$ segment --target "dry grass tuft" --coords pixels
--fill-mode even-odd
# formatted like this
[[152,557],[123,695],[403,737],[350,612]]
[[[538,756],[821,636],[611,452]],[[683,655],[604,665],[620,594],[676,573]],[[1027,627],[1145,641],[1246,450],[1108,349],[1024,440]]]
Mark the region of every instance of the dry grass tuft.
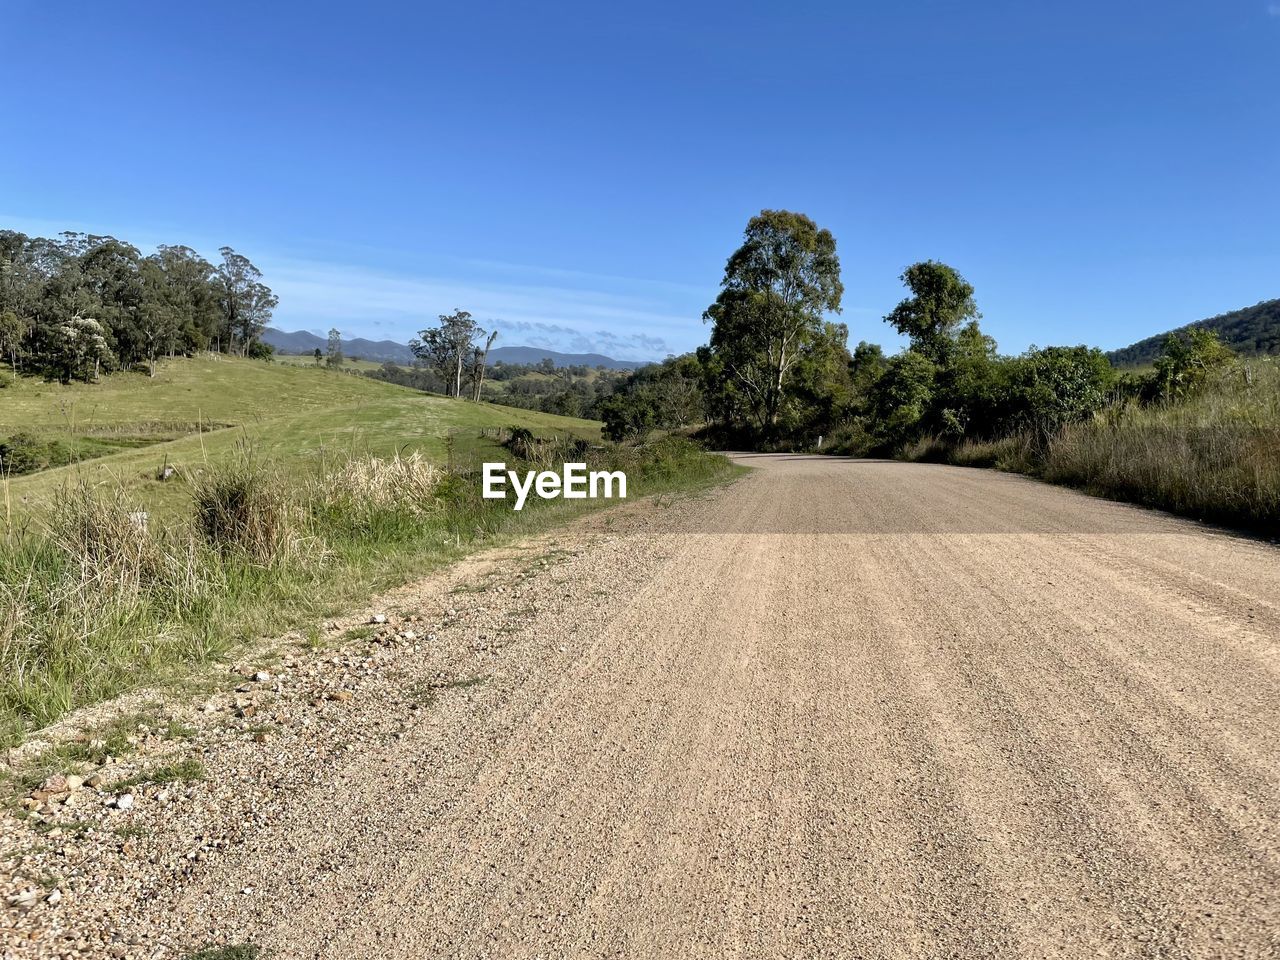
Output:
[[419,453],[415,452],[406,456],[398,454],[389,458],[368,457],[352,459],[338,467],[326,470],[314,482],[311,492],[313,498],[328,507],[399,510],[422,514],[432,511],[437,505],[436,494],[444,473]]

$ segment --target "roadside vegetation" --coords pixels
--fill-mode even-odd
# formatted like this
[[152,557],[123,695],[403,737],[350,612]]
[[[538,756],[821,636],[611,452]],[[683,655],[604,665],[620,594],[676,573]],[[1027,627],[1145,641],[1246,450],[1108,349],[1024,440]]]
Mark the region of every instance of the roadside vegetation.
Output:
[[1280,534],[1280,372],[1271,357],[1239,358],[1217,338],[1217,326],[1247,333],[1251,351],[1264,350],[1276,335],[1274,301],[1168,334],[1145,369],[1117,369],[1100,350],[1084,345],[1034,347],[1017,356],[1001,355],[994,340],[983,332],[975,290],[953,266],[931,260],[912,264],[900,276],[908,295],[883,319],[910,344],[892,357],[865,340],[849,351],[847,328],[827,318],[839,311],[843,290],[834,238],[803,214],[766,210],[748,223],[743,243],[728,259],[720,295],[703,317],[712,324],[708,346],[628,375],[593,407],[613,438],[642,437],[656,431],[693,433],[709,445],[739,449],[813,451],[856,456],[902,457],[1012,470],[1114,497],[1275,535]]
[[243,641],[300,627],[479,545],[535,528],[591,503],[532,501],[524,512],[481,498],[478,472],[484,459],[552,469],[569,460],[627,473],[631,495],[693,487],[730,475],[731,465],[697,446],[902,457],[1018,471],[1103,494],[1270,533],[1280,533],[1280,371],[1270,358],[1239,360],[1211,331],[1195,327],[1168,337],[1149,369],[1122,371],[1089,346],[1049,346],[1006,357],[983,331],[975,290],[954,267],[931,260],[907,266],[901,277],[908,295],[884,318],[910,345],[892,357],[865,340],[851,351],[838,315],[844,293],[834,237],[803,214],[767,209],[751,219],[706,313],[709,342],[698,351],[630,372],[486,363],[494,338],[461,309],[441,316],[414,341],[415,366],[352,370],[335,329],[327,351],[285,364],[270,362],[259,337],[276,301],[251,263],[226,248],[217,267],[187,249],[164,247],[148,257],[114,239],[67,234],[59,242],[0,232],[0,354],[7,360],[0,401],[0,740],[7,743],[79,706],[218,657]]
[[[0,743],[9,743],[71,710],[151,680],[177,676],[192,665],[217,658],[245,641],[306,625],[473,549],[589,509],[593,501],[534,501],[517,514],[504,501],[482,500],[480,481],[469,465],[450,466],[418,454],[321,459],[286,473],[248,447],[210,467],[190,489],[187,507],[155,521],[143,517],[128,489],[71,482],[49,513],[9,530],[0,542]],[[696,487],[731,474],[729,463],[675,437],[644,444],[592,444],[571,434],[541,435],[522,429],[488,432],[483,441],[508,445],[503,458],[534,467],[580,458],[596,469],[626,470],[633,496]]]

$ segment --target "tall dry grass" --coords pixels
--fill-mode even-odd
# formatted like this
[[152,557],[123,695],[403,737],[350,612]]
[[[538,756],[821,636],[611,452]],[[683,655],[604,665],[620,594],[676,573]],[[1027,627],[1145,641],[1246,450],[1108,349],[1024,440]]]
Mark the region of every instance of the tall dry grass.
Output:
[[1041,474],[1050,481],[1078,486],[1099,494],[1161,508],[1203,519],[1247,527],[1273,535],[1280,534],[1280,364],[1265,359],[1241,365],[1227,372],[1190,399],[1149,406],[1129,405],[1111,410],[1090,422],[1067,427],[1055,437],[1042,461]]
[[119,492],[101,493],[82,486],[68,490],[41,531],[10,532],[0,546],[0,742],[13,739],[25,723],[50,720],[81,702],[116,692],[138,675],[177,655],[188,656],[200,635],[180,629],[184,621],[197,622],[213,596],[226,587],[203,547],[192,538],[169,530],[157,536]]
[[1107,496],[1280,537],[1280,362],[1264,359],[1241,362],[1222,372],[1191,397],[1147,405],[1134,401],[1111,407],[1089,421],[1067,426],[1043,441],[1025,433],[990,441],[945,442],[929,438],[901,452],[904,458],[1021,472]]
[[397,454],[389,458],[367,457],[353,459],[321,471],[313,481],[309,492],[312,500],[329,508],[362,512],[368,510],[402,510],[414,514],[424,514],[439,507],[438,491],[445,472],[430,462],[418,452],[407,455]]

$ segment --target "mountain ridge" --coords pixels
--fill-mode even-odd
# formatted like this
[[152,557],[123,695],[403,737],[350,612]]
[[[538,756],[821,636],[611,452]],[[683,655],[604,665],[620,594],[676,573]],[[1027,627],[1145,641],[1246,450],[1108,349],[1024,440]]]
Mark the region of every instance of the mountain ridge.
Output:
[[[499,362],[510,364],[535,364],[544,359],[550,359],[556,367],[576,366],[603,367],[620,370],[633,370],[647,365],[648,361],[620,360],[596,353],[567,353],[536,347],[522,345],[494,346],[489,353],[489,365]],[[363,338],[345,339],[341,341],[343,353],[347,357],[402,364],[412,363],[415,358],[407,345],[391,340],[376,341]],[[323,352],[327,350],[327,339],[306,331],[286,332],[273,327],[267,327],[261,339],[280,353],[293,354],[311,354],[318,348]]]
[[1195,328],[1207,329],[1217,333],[1224,344],[1242,356],[1280,355],[1280,297],[1184,325],[1169,331],[1148,337],[1122,348],[1106,352],[1107,359],[1115,366],[1142,366],[1152,363],[1160,354],[1165,340],[1169,335]]

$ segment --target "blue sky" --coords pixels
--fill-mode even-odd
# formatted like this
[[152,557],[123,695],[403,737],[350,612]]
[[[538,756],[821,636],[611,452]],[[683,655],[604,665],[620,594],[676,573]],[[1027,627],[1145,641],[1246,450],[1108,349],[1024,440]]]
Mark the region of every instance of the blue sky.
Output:
[[258,262],[281,297],[277,326],[405,340],[437,314],[461,307],[500,327],[503,341],[650,359],[706,342],[701,318],[748,217],[766,206],[803,210],[838,237],[851,338],[897,344],[881,319],[903,295],[897,277],[907,263],[932,257],[954,264],[975,285],[986,328],[1007,352],[1052,343],[1115,345],[1280,293],[1280,1],[997,2],[528,4],[322,3],[114,4],[0,1],[6,103],[0,152],[0,226],[47,234],[70,228],[112,233],[141,245],[188,243],[210,256],[228,243]]

